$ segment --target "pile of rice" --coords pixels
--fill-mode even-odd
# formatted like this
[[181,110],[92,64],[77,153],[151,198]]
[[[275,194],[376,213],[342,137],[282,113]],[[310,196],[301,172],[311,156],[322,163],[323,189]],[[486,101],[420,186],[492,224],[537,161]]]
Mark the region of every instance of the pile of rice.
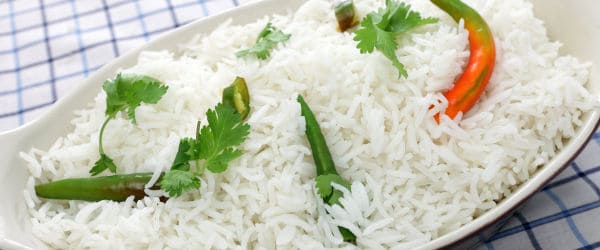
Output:
[[[243,26],[226,24],[181,46],[181,52],[151,51],[142,53],[136,66],[123,71],[157,77],[170,87],[158,105],[141,105],[136,112],[137,126],[123,117],[110,122],[103,137],[106,153],[114,159],[119,173],[150,172],[158,173],[169,169],[180,138],[193,136],[197,118],[205,122],[204,113],[220,100],[221,90],[239,76],[247,80],[251,96],[250,135],[240,148],[245,154],[233,162],[224,174],[204,174],[201,188],[163,203],[156,197],[120,202],[105,201],[97,202],[42,200],[35,196],[34,185],[74,177],[87,177],[89,169],[98,158],[98,131],[104,119],[105,95],[101,92],[87,109],[77,111],[72,132],[61,138],[48,150],[35,149],[22,154],[32,175],[24,192],[29,209],[33,233],[40,243],[51,248],[185,249],[228,248],[248,249],[354,247],[341,242],[335,226],[342,225],[358,235],[357,247],[370,249],[393,248],[413,248],[457,229],[493,207],[557,153],[582,122],[582,114],[597,107],[596,99],[585,88],[589,66],[570,56],[558,55],[559,43],[549,41],[541,21],[534,17],[531,3],[521,0],[466,1],[485,17],[494,33],[498,52],[496,69],[486,92],[477,105],[463,117],[437,124],[431,116],[446,106],[443,93],[461,72],[469,56],[467,31],[428,1],[406,0],[423,15],[441,18],[439,23],[418,28],[414,33],[400,37],[399,59],[406,67],[409,78],[398,78],[397,71],[381,53],[360,54],[351,33],[338,33],[330,1],[310,0],[291,15],[267,17]],[[314,185],[315,169],[296,97],[301,93],[314,111],[324,133],[339,173],[353,184],[343,200],[344,208],[324,206],[315,195]],[[269,60],[260,61],[252,57],[236,59],[235,52],[253,45],[257,35],[268,21],[292,36],[290,40],[276,47]],[[361,17],[385,4],[383,0],[355,1]]]

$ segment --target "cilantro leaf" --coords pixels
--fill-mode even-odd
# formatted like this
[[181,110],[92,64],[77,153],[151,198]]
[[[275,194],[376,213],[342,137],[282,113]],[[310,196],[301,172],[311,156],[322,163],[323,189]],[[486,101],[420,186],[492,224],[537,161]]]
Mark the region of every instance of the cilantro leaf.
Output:
[[107,154],[102,153],[99,160],[97,160],[92,168],[89,172],[92,176],[98,175],[102,172],[107,169],[112,173],[116,173],[116,166],[112,159],[106,155]]
[[240,150],[236,150],[231,148],[225,148],[221,153],[216,155],[213,157],[207,159],[206,164],[206,168],[210,171],[214,173],[220,173],[225,171],[229,162],[237,158],[243,154]]
[[396,1],[392,0],[387,0],[386,2],[387,8],[391,10],[389,18],[389,22],[386,30],[394,33],[398,33],[407,32],[415,28],[423,25],[436,23],[439,19],[430,17],[422,18],[420,13],[410,10],[411,6],[405,3],[400,3]]
[[197,176],[193,173],[188,171],[176,169],[170,169],[162,178],[160,183],[161,189],[169,193],[169,196],[173,197],[180,196],[184,192],[192,189],[196,189],[200,188],[200,181]]
[[174,169],[188,171],[190,168],[190,164],[189,162],[195,154],[194,152],[195,144],[195,140],[191,138],[184,138],[180,140],[177,152],[173,163],[171,169]]
[[209,109],[206,113],[208,122],[208,126],[203,126],[199,134],[200,148],[200,155],[201,159],[209,159],[223,150],[229,147],[238,145],[242,143],[249,132],[249,125],[243,124],[240,115],[236,113],[232,107],[219,103],[214,110]]
[[121,111],[126,111],[130,120],[132,120],[132,123],[136,124],[135,109],[143,103],[154,104],[158,102],[167,91],[168,87],[162,85],[160,81],[151,77],[131,74],[118,74],[114,80],[108,80],[103,84],[103,88],[107,95],[106,102],[106,116],[113,118]]
[[340,175],[334,174],[327,174],[325,175],[320,175],[315,178],[315,184],[318,193],[324,201],[331,205],[335,204],[339,204],[339,199],[343,196],[342,192],[333,188],[331,184],[336,183],[346,188],[350,189],[349,183],[343,179]]
[[386,8],[382,8],[375,12],[369,13],[361,22],[361,27],[355,31],[355,35],[354,40],[358,42],[357,47],[361,53],[371,53],[376,49],[383,53],[390,60],[399,73],[399,76],[407,77],[408,75],[403,65],[398,59],[396,53],[398,45],[396,41],[396,37],[413,29],[420,26],[437,22],[438,18],[422,18],[420,14],[411,10],[409,5],[404,3],[400,3],[395,0],[386,0]]
[[228,162],[240,156],[242,152],[232,149],[232,147],[241,144],[249,133],[249,125],[243,124],[240,116],[232,107],[219,103],[213,111],[209,109],[206,113],[208,122],[208,126],[203,126],[199,135],[199,159],[205,159],[207,163],[207,168],[212,172],[218,173],[224,171]]
[[267,59],[270,55],[270,51],[277,43],[286,41],[290,38],[291,34],[286,34],[276,28],[269,22],[259,34],[255,44],[253,47],[245,50],[238,51],[236,54],[237,57],[243,57],[252,54],[256,55],[256,57],[262,60]]

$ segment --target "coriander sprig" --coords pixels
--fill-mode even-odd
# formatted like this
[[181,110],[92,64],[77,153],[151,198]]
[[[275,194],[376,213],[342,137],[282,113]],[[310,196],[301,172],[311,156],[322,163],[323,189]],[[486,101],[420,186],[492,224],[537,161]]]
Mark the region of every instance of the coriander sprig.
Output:
[[386,7],[380,9],[376,12],[369,13],[361,22],[361,27],[355,31],[354,41],[358,41],[357,48],[359,48],[361,53],[372,53],[375,48],[381,52],[389,59],[399,72],[399,76],[408,76],[403,64],[397,59],[396,50],[398,46],[396,41],[396,37],[413,29],[420,26],[437,22],[438,18],[422,18],[420,13],[412,11],[409,4],[400,3],[395,0],[386,0]]
[[247,49],[239,51],[236,54],[237,57],[243,57],[252,54],[256,55],[256,57],[262,60],[267,59],[270,55],[270,50],[278,43],[283,42],[288,40],[291,36],[290,34],[286,34],[276,28],[269,22],[263,29],[259,34],[255,44],[252,48]]
[[104,131],[109,121],[115,118],[118,113],[122,111],[127,113],[127,116],[133,124],[137,124],[135,113],[135,109],[143,103],[150,104],[156,104],[168,90],[168,86],[163,86],[160,81],[152,77],[132,74],[118,74],[114,80],[108,80],[104,82],[103,89],[106,94],[106,109],[105,114],[106,118],[101,127],[99,137],[99,147],[100,159],[96,161],[94,165],[89,171],[92,176],[98,175],[107,169],[114,174],[117,167],[113,160],[105,153],[103,145],[103,137]]
[[[184,138],[180,140],[179,147],[170,171],[165,174],[161,181],[161,189],[169,193],[172,198],[180,195],[187,190],[196,189],[200,187],[200,183],[197,177],[203,173],[204,168],[214,173],[221,173],[227,169],[229,162],[241,156],[242,152],[234,147],[241,144],[249,133],[250,126],[244,123],[240,115],[233,107],[219,103],[213,109],[209,109],[206,113],[208,124],[196,130],[196,138]],[[192,166],[189,162],[204,160],[204,166]]]

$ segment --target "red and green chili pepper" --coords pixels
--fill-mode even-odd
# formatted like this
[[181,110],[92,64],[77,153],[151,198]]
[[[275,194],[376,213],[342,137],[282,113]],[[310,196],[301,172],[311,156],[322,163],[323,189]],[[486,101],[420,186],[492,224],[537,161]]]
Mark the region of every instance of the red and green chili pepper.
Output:
[[[459,0],[432,0],[430,1],[446,12],[456,21],[463,19],[465,28],[469,33],[470,55],[469,61],[463,73],[455,83],[453,87],[444,94],[448,102],[448,106],[445,112],[450,118],[454,118],[459,112],[466,113],[478,100],[484,91],[491,77],[494,68],[496,52],[493,36],[487,24],[477,11],[465,4]],[[435,114],[435,118],[439,123],[439,114]]]

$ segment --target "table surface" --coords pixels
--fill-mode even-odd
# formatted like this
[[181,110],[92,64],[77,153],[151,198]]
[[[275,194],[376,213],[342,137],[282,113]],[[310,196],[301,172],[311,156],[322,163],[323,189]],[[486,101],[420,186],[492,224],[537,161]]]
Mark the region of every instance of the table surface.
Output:
[[[42,115],[58,99],[66,95],[87,76],[99,68],[105,63],[163,33],[201,17],[221,12],[250,1],[244,0],[167,0],[138,2],[129,0],[93,1],[41,0],[37,1],[0,1],[0,132],[15,128]],[[586,148],[574,162],[540,192],[530,199],[519,212],[515,214],[503,228],[479,248],[498,249],[527,249],[534,248],[557,249],[596,248],[600,246],[600,133],[596,133]]]

